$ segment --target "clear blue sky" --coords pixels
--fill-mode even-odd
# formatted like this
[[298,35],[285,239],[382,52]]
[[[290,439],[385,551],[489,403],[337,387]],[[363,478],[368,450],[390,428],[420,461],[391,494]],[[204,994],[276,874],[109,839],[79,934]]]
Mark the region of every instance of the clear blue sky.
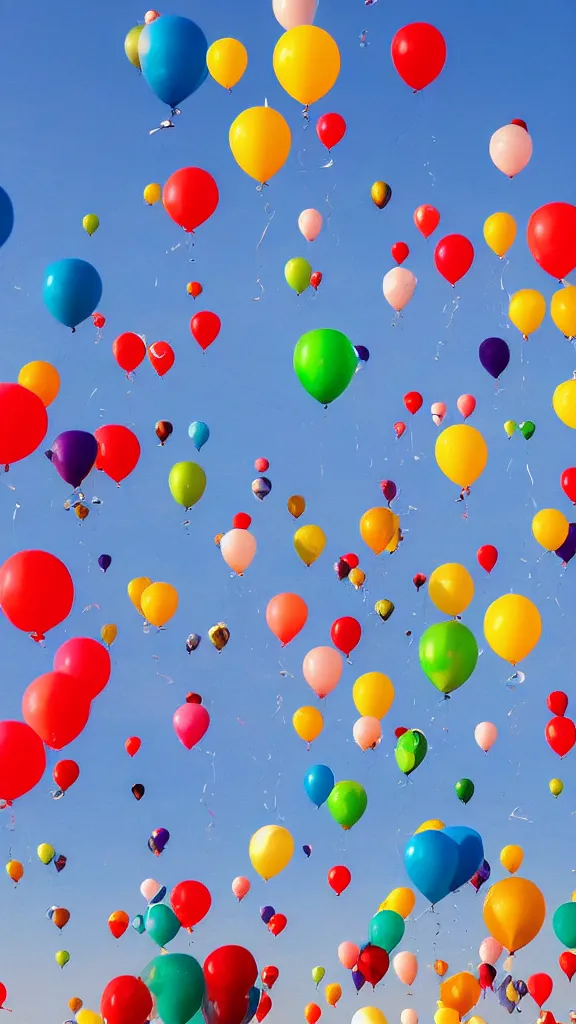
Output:
[[[81,780],[61,802],[52,801],[50,775],[16,807],[14,829],[2,818],[4,856],[23,860],[26,874],[17,891],[3,879],[0,971],[17,1024],[60,1024],[73,994],[96,1010],[102,989],[116,973],[138,973],[156,952],[151,940],[130,930],[117,945],[107,931],[111,911],[143,912],[139,882],[152,874],[169,886],[190,876],[208,884],[215,904],[190,947],[184,934],[170,947],[203,957],[223,942],[247,944],[259,962],[279,965],[272,1022],[300,1021],[304,1004],[316,996],[309,969],[319,963],[345,988],[338,1019],[373,1001],[393,1022],[408,1004],[430,1021],[438,989],[430,965],[438,955],[455,971],[477,963],[482,900],[469,886],[408,927],[402,948],[418,953],[421,971],[410,1000],[391,971],[384,987],[357,997],[335,954],[340,940],[364,941],[370,916],[391,888],[406,881],[400,853],[407,836],[430,814],[478,828],[497,879],[499,848],[514,841],[526,848],[524,874],[542,886],[551,911],[572,894],[573,774],[544,744],[547,691],[570,686],[575,570],[541,554],[529,531],[534,509],[551,505],[572,512],[558,485],[561,471],[575,462],[573,437],[550,410],[552,388],[573,373],[575,354],[549,320],[527,346],[506,322],[498,261],[483,244],[482,225],[489,213],[506,209],[518,219],[519,234],[506,275],[507,288],[537,287],[550,297],[555,283],[532,262],[524,241],[527,216],[545,201],[574,199],[572,119],[574,9],[569,0],[501,5],[415,0],[407,5],[322,2],[316,21],[334,35],[343,54],[336,88],[311,114],[339,110],[349,126],[330,171],[312,127],[303,132],[299,106],[280,91],[270,60],[279,31],[268,1],[177,4],[171,11],[195,17],[210,41],[229,34],[246,43],[251,64],[232,97],[210,80],[184,106],[175,131],[148,137],[163,109],[122,53],[124,36],[145,10],[122,0],[94,5],[5,1],[1,184],[14,199],[16,230],[0,255],[3,380],[14,380],[24,361],[46,357],[62,372],[62,392],[50,411],[49,441],[62,430],[125,422],[137,432],[144,452],[136,473],[119,489],[96,473],[85,489],[103,500],[84,524],[62,509],[68,491],[40,450],[1,483],[2,558],[21,548],[43,547],[62,557],[75,577],[76,601],[71,617],[39,648],[0,618],[3,676],[2,718],[17,717],[25,685],[51,666],[54,650],[68,635],[98,635],[102,623],[117,622],[113,675],[82,737],[65,752],[81,764]],[[506,665],[486,650],[467,685],[444,704],[418,668],[417,637],[437,615],[411,578],[445,561],[463,561],[478,587],[466,621],[483,645],[482,622],[487,603],[513,587],[534,599],[543,615],[544,638],[524,666],[526,684],[510,692]],[[264,202],[228,152],[228,127],[238,112],[266,98],[288,118],[294,133],[293,154],[266,194],[274,219],[258,254],[255,249],[266,222]],[[306,650],[329,641],[330,622],[345,613],[359,617],[365,635],[326,711],[326,729],[309,755],[291,729],[292,712],[311,697],[299,670]],[[445,400],[454,423],[460,393],[473,392],[479,402],[473,421],[489,442],[490,460],[463,521],[454,489],[435,466],[430,403]],[[334,326],[371,351],[370,363],[326,414],[302,389],[292,371],[292,349],[304,330]],[[42,269],[65,255],[88,258],[102,274],[107,323],[101,343],[87,324],[74,336],[53,321],[41,303]],[[209,169],[220,186],[221,204],[189,253],[163,208],[144,208],[142,188],[191,163]],[[389,56],[391,36],[404,22],[430,18],[447,37],[446,71],[423,97],[414,97],[395,74]],[[476,246],[475,266],[456,291],[461,300],[449,330],[451,288],[433,269],[433,250],[412,227],[412,210],[426,201],[442,211],[441,233],[463,232]],[[320,761],[367,786],[369,810],[349,836],[308,802],[301,785],[306,766]],[[397,695],[378,751],[364,754],[353,744],[351,685],[358,674],[381,669],[394,680]],[[362,545],[357,526],[363,510],[380,502],[379,479],[398,483],[405,541],[396,556],[377,561]],[[166,483],[172,463],[195,456],[186,431],[191,419],[205,419],[212,434],[200,457],[209,485],[186,530]],[[165,633],[146,635],[126,595],[126,582],[142,573],[178,586],[181,607]],[[126,329],[174,344],[177,366],[161,381],[146,363],[130,385],[111,357],[112,339]],[[254,829],[277,820],[292,830],[298,851],[286,873],[264,887],[251,872],[246,848]],[[487,141],[496,128],[518,116],[526,120],[534,142],[534,160],[512,183],[490,164]],[[244,580],[232,580],[212,539],[240,509],[252,513],[259,552]],[[419,289],[398,327],[380,288],[396,240],[407,240]],[[294,589],[310,604],[304,633],[282,655],[263,618],[270,596]],[[294,491],[306,495],[309,516],[329,537],[325,555],[309,572],[296,559],[285,499]],[[565,1020],[571,994],[555,963],[560,950],[548,919],[539,939],[517,958],[519,976],[549,970],[557,986],[549,1008]],[[171,715],[190,688],[202,693],[213,723],[201,750],[186,752],[172,732]],[[422,727],[431,747],[425,762],[406,785],[394,762],[394,727]],[[513,356],[499,395],[476,359],[479,342],[498,333],[509,341]],[[308,253],[325,278],[320,293],[296,299],[283,280],[286,259]],[[211,308],[222,317],[222,335],[204,356],[189,335],[188,320],[195,308]],[[349,550],[358,550],[368,580],[361,594],[336,581],[331,564]],[[424,393],[424,407],[401,442],[395,443],[392,422],[403,417],[402,395],[413,388]],[[301,209],[333,210],[319,240],[308,249],[296,226]],[[258,506],[250,492],[254,457],[269,458],[272,495]],[[285,934],[274,940],[259,920],[258,906],[268,901],[290,918]],[[473,728],[483,718],[496,722],[501,737],[488,758],[474,745]],[[353,886],[337,901],[326,884],[327,869],[339,862],[351,867]],[[34,851],[48,841],[69,858],[62,875],[39,864]],[[207,629],[220,619],[228,622],[232,641],[219,657],[207,641]],[[481,543],[497,544],[501,561],[489,579],[475,565]],[[171,830],[171,842],[159,862],[147,851],[146,838],[159,825]],[[394,199],[383,213],[370,204],[370,185],[379,177],[390,183]],[[533,440],[506,437],[501,424],[509,418],[536,422]],[[52,903],[68,907],[72,918],[61,937],[44,913]],[[240,872],[253,877],[253,893],[239,906],[229,883]],[[474,779],[477,794],[465,809],[452,787],[462,775]],[[371,612],[375,599],[392,598],[397,612],[385,625]],[[158,448],[153,426],[160,417],[173,421],[174,435]],[[90,240],[80,226],[85,212],[99,214],[101,230]],[[129,762],[123,740],[132,733],[142,736],[142,753]],[[184,288],[190,278],[202,281],[205,295],[194,307]],[[558,802],[549,796],[548,780],[559,773],[567,786]],[[57,948],[69,948],[72,960],[62,973],[53,960]],[[205,638],[190,658],[183,643],[192,630]],[[105,578],[95,564],[102,551],[114,558]],[[490,1021],[503,1012],[492,999],[480,1008]],[[147,786],[140,804],[129,793],[135,781]],[[299,852],[302,843],[314,845],[310,861]]]

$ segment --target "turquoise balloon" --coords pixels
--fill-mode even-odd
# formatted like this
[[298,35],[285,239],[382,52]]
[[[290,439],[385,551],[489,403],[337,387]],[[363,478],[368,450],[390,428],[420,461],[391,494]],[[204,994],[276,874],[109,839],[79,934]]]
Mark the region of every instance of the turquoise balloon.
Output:
[[405,930],[405,924],[401,915],[394,911],[388,910],[384,910],[379,912],[370,920],[369,931],[369,940],[371,944],[381,947],[390,954],[402,940]]
[[576,903],[570,902],[559,906],[553,916],[553,929],[556,936],[562,944],[572,949],[576,947]]
[[133,928],[139,933],[137,934],[142,934],[145,930],[145,924],[143,915],[139,914],[134,917],[131,923]]
[[349,339],[341,332],[330,329],[318,329],[307,332],[300,338],[294,350],[293,365],[300,382],[307,392],[322,404],[326,406],[340,396],[348,386],[354,375],[358,364],[357,354]]
[[47,267],[44,276],[43,297],[45,305],[51,314],[57,321],[73,330],[96,310],[102,295],[102,281],[96,269],[89,263],[83,260],[67,258],[54,262]]
[[208,440],[210,436],[210,431],[208,425],[202,421],[193,421],[189,426],[188,431],[189,435],[195,446],[197,451],[200,451],[203,446]]
[[200,1008],[205,990],[205,982],[202,968],[195,958],[187,954],[169,953],[154,958],[141,973],[142,980],[155,998],[157,1015],[164,1024],[188,1024]]
[[180,929],[180,924],[176,916],[170,907],[165,904],[158,903],[150,905],[147,909],[145,917],[145,927],[146,931],[157,945],[162,948],[174,938]]

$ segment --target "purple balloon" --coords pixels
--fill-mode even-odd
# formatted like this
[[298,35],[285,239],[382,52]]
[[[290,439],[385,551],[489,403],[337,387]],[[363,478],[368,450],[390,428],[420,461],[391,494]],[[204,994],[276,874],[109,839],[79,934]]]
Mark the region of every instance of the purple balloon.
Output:
[[483,341],[479,347],[479,358],[482,365],[487,372],[494,378],[498,379],[508,365],[510,360],[510,350],[507,343],[503,340],[494,336]]
[[274,907],[267,905],[260,908],[260,915],[263,922],[267,925],[271,919],[276,913]]
[[360,345],[355,347],[355,351],[360,362],[362,363],[366,363],[369,361],[370,355],[368,348],[364,346]]
[[365,979],[361,971],[357,970],[352,970],[352,977],[357,993],[361,990],[365,983]]
[[489,864],[485,859],[482,865],[475,873],[470,880],[470,882],[474,887],[477,893],[481,887],[490,877],[491,869]]
[[309,858],[312,852],[312,846],[307,844],[302,846],[302,849],[307,858]]
[[564,565],[567,565],[576,553],[576,523],[570,523],[568,535],[564,542],[555,552],[558,557],[562,559]]
[[154,854],[158,856],[162,853],[170,838],[170,834],[168,830],[164,828],[158,828],[153,831],[148,841],[148,847]]
[[103,554],[98,557],[98,564],[102,571],[105,573],[110,566],[112,562],[111,556],[107,554]]
[[64,432],[57,437],[50,450],[46,454],[63,480],[74,488],[79,487],[92,468],[98,453],[98,443],[94,435],[85,431],[72,430]]

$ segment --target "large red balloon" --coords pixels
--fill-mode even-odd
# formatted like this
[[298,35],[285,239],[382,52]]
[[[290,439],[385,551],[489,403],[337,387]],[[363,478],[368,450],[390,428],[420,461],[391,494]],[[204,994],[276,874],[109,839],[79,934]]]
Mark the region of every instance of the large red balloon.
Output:
[[571,719],[566,717],[556,716],[549,721],[545,730],[545,736],[548,743],[551,748],[556,754],[562,758],[568,754],[576,742],[576,727],[574,723]]
[[488,544],[480,547],[477,552],[477,560],[480,566],[489,574],[496,565],[498,558],[498,551],[495,546]]
[[133,976],[118,976],[110,981],[102,994],[100,1006],[100,1014],[107,1024],[144,1024],[152,1012],[153,1004],[151,995],[147,987],[141,979]]
[[553,988],[553,982],[551,977],[545,973],[537,973],[530,976],[527,981],[528,992],[537,1004],[540,1009],[551,995]]
[[346,122],[340,114],[336,113],[328,113],[318,118],[316,125],[316,130],[318,137],[323,145],[330,150],[340,142],[344,136],[347,127]]
[[436,79],[443,69],[446,59],[446,44],[444,38],[438,29],[427,23],[417,22],[405,26],[396,33],[392,41],[391,48],[392,61],[396,70],[405,83],[416,91],[423,89]]
[[80,772],[78,764],[73,760],[66,760],[58,761],[53,770],[53,778],[54,782],[62,792],[66,792],[78,779]]
[[361,951],[357,963],[357,969],[362,974],[366,981],[374,987],[380,982],[387,972],[389,967],[389,956],[385,949],[375,945],[368,944]]
[[216,209],[219,201],[219,192],[214,178],[205,170],[195,167],[187,167],[174,172],[166,182],[163,189],[163,203],[166,210],[172,219],[187,232],[192,232],[212,215]]
[[17,383],[0,383],[0,465],[8,466],[29,456],[42,442],[47,432],[48,420],[46,409],[42,401],[36,394]]
[[192,317],[190,323],[190,329],[193,336],[204,351],[214,342],[220,331],[221,327],[221,320],[215,313],[208,311],[201,311]]
[[95,464],[96,468],[103,471],[113,480],[119,484],[133,471],[139,460],[141,448],[138,439],[134,433],[123,425],[104,425],[93,432],[98,444],[98,453]]
[[568,697],[563,691],[554,691],[549,694],[547,698],[547,706],[551,713],[556,716],[563,717],[567,709],[568,703]]
[[568,499],[574,504],[576,504],[576,467],[571,467],[564,471],[561,476],[561,486]]
[[351,873],[348,868],[342,865],[338,865],[330,869],[328,873],[328,883],[338,897],[349,885],[352,878]]
[[246,948],[236,945],[226,945],[215,949],[205,960],[203,969],[205,978],[208,999],[212,1001],[217,999],[224,993],[247,995],[251,987],[255,984],[258,974],[256,962],[253,956]]
[[29,725],[18,721],[1,721],[0,726],[0,799],[11,802],[31,790],[41,779],[46,767],[46,753],[42,741]]
[[211,895],[208,889],[203,883],[192,880],[187,880],[179,883],[171,890],[170,901],[172,908],[182,927],[186,928],[190,932],[206,916],[210,909],[212,902]]
[[465,236],[458,234],[452,234],[445,237],[438,242],[434,255],[435,265],[440,274],[453,286],[466,274],[472,265],[474,258],[474,249],[472,244]]
[[113,354],[119,366],[127,373],[131,373],[141,364],[145,357],[146,353],[146,345],[142,338],[138,335],[132,332],[125,332],[117,337],[113,343],[112,348]]
[[171,369],[175,361],[175,354],[173,349],[170,344],[163,340],[152,343],[148,349],[148,357],[153,367],[159,376],[162,377]]
[[333,644],[339,650],[348,658],[351,652],[358,644],[361,638],[362,632],[360,623],[353,617],[345,616],[334,621],[330,631],[330,636]]
[[561,202],[555,202],[543,206],[534,212],[529,219],[527,230],[527,241],[531,254],[540,267],[553,277],[561,281],[576,268],[576,206]]
[[561,969],[570,982],[576,971],[576,954],[570,951],[565,951],[560,954],[558,962]]
[[440,222],[440,213],[433,205],[425,204],[418,207],[415,211],[413,217],[415,225],[421,233],[426,239],[436,230]]
[[0,607],[11,623],[19,629],[31,633],[34,639],[42,640],[46,631],[56,626],[68,616],[74,600],[74,586],[68,569],[57,557],[47,552],[36,550],[24,550],[9,557],[0,568]]
[[75,677],[91,701],[105,688],[109,680],[111,671],[111,659],[108,650],[99,642],[91,638],[83,637],[76,637],[68,640],[57,650],[53,660],[53,669],[58,672],[63,672]]
[[76,679],[64,673],[52,671],[42,675],[29,684],[22,697],[22,713],[25,721],[50,748],[59,750],[74,740],[82,731],[87,723],[90,713],[90,700],[79,685]]

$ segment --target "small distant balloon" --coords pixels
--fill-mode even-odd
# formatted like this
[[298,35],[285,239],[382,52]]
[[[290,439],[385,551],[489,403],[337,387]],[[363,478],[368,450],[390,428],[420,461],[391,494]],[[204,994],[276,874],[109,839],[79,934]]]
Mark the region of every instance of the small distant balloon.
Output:
[[91,236],[95,233],[99,226],[100,222],[98,216],[94,214],[88,214],[83,217],[82,226],[89,236]]
[[222,651],[227,644],[230,638],[230,631],[224,622],[220,622],[210,628],[208,634],[210,641],[218,652]]
[[392,197],[392,191],[390,186],[384,181],[377,181],[372,185],[370,193],[371,198],[375,206],[379,209],[384,209],[390,201]]
[[287,502],[287,506],[288,510],[293,517],[293,518],[298,519],[302,515],[306,508],[306,503],[304,497],[300,495],[292,495]]
[[144,21],[146,26],[160,17],[160,13],[154,10],[150,10],[145,14]]
[[193,704],[202,704],[202,696],[194,692],[190,692],[185,696],[186,703]]
[[186,649],[189,654],[197,649],[201,641],[201,637],[197,634],[191,633],[186,640]]
[[110,555],[106,554],[101,554],[98,558],[98,564],[103,573],[106,573],[112,563],[112,559]]
[[190,425],[188,429],[189,436],[193,442],[197,451],[200,451],[201,449],[208,440],[210,436],[210,431],[208,425],[201,421],[193,421]]
[[195,299],[201,295],[203,291],[202,285],[198,282],[194,281],[187,284],[187,291],[189,295]]
[[138,783],[131,786],[131,791],[136,800],[139,801],[141,800],[145,793],[145,788],[143,784]]
[[323,274],[319,271],[314,271],[310,278],[310,285],[317,291],[323,279]]
[[254,468],[258,473],[262,474],[266,472],[269,468],[270,465],[269,460],[263,457],[260,457],[255,460],[254,464]]
[[306,857],[308,858],[311,856],[312,850],[312,846],[308,844],[302,845],[302,849]]
[[114,624],[107,624],[101,627],[101,638],[104,643],[109,647],[113,644],[117,636],[117,626]]
[[359,364],[364,365],[368,362],[370,357],[370,353],[367,347],[361,345],[355,347],[355,351],[359,360]]
[[272,487],[271,481],[266,477],[262,476],[254,480],[251,486],[252,492],[258,500],[262,501],[270,494]]
[[161,446],[163,446],[166,440],[170,437],[173,432],[173,425],[168,421],[158,421],[155,426],[155,432],[160,442]]
[[170,834],[168,830],[164,828],[156,828],[151,834],[148,840],[148,847],[156,856],[160,856],[164,850],[170,838]]
[[162,186],[157,183],[151,183],[146,186],[143,193],[144,200],[147,205],[151,206],[159,202],[162,197]]

